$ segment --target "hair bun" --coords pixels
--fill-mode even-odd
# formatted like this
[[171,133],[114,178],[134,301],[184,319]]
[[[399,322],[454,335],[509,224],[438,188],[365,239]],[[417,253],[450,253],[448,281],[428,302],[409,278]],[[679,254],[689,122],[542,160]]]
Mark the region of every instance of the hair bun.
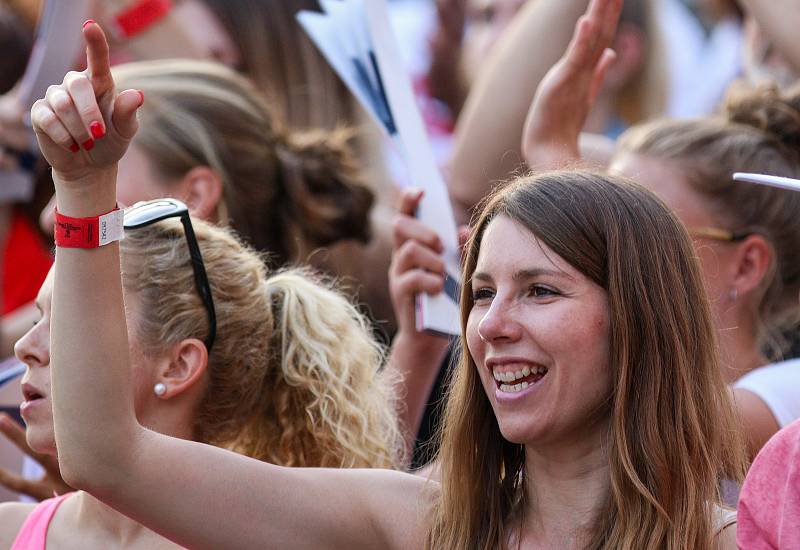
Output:
[[311,131],[288,136],[284,145],[278,148],[284,190],[289,202],[284,205],[287,222],[296,224],[307,241],[314,246],[325,246],[344,239],[355,239],[366,243],[370,237],[370,222],[369,215],[374,199],[373,192],[362,178],[350,144],[353,134],[349,130]]
[[731,90],[725,104],[725,113],[729,121],[750,126],[760,130],[775,138],[786,146],[800,152],[800,86],[795,86],[781,93],[774,84],[753,89],[748,89],[736,86]]

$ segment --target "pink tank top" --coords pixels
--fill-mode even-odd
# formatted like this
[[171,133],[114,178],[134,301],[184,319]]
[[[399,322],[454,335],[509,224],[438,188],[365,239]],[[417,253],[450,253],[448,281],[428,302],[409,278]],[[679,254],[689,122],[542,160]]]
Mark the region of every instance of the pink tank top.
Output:
[[10,550],[46,550],[46,538],[49,525],[56,511],[62,502],[74,493],[68,493],[63,495],[43,501],[36,506],[26,519],[21,528]]

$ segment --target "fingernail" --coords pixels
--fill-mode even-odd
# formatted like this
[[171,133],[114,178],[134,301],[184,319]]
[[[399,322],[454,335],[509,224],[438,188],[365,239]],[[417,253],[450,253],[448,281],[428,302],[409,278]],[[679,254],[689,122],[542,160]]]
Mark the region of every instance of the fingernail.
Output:
[[73,142],[69,149],[70,149],[71,152],[76,153],[80,150],[80,148],[77,143],[75,143]]
[[94,146],[94,140],[90,138],[91,139],[86,140],[82,145],[85,150],[87,151],[91,150]]
[[140,107],[144,102],[144,95],[143,91],[139,90],[138,91],[140,98]]
[[93,19],[88,19],[84,22],[83,27],[84,29],[89,25],[95,22],[94,21]]
[[105,130],[101,124],[101,123],[97,121],[90,122],[89,128],[93,138],[98,139],[102,138],[105,134]]

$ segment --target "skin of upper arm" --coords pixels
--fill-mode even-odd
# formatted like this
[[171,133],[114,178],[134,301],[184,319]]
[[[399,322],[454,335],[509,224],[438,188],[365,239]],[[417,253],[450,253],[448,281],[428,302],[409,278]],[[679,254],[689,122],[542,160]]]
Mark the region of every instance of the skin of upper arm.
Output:
[[15,502],[0,503],[0,548],[10,548],[14,541],[23,523],[35,506],[34,504],[30,504]]
[[438,485],[408,474],[387,470],[296,468],[279,467],[205,444],[174,438],[145,430],[130,449],[134,458],[121,466],[125,469],[113,487],[95,489],[95,495],[116,509],[181,546],[196,549],[238,548],[249,549],[278,548],[282,550],[313,548],[337,549],[380,548],[404,550],[423,547],[426,522],[429,516],[428,497]]
[[733,388],[734,401],[744,427],[744,433],[750,459],[754,458],[763,445],[781,428],[773,414],[764,401],[752,392],[744,389]]

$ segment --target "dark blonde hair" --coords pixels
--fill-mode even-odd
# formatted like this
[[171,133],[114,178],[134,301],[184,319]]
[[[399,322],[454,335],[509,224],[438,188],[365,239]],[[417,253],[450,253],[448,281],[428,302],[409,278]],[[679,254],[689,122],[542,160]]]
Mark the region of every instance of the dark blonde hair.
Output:
[[238,48],[242,61],[239,69],[250,77],[276,107],[276,112],[289,127],[301,129],[318,128],[332,128],[343,124],[350,125],[355,122],[357,113],[352,95],[294,18],[300,10],[321,11],[318,0],[202,0],[218,19]]
[[169,61],[160,60],[115,66],[114,75],[119,87],[142,89],[147,99],[140,110],[141,125],[134,141],[154,164],[155,176],[165,179],[178,179],[197,166],[209,166],[221,177],[224,190],[219,218],[222,223],[228,223],[253,246],[268,253],[277,266],[300,259],[311,250],[345,239],[368,240],[373,193],[361,176],[350,146],[353,135],[347,130],[292,132],[283,127],[270,108],[248,79],[221,65],[209,62],[183,60]]
[[780,332],[798,323],[797,295],[800,290],[800,194],[791,191],[733,182],[733,172],[754,172],[789,177],[800,178],[800,85],[782,94],[774,87],[749,90],[737,87],[733,88],[720,115],[698,119],[654,121],[631,129],[620,138],[619,147],[623,151],[672,163],[690,186],[706,199],[705,205],[721,227],[737,232],[757,232],[771,244],[774,251],[774,261],[761,287],[762,295],[753,314],[759,323],[759,344],[771,348],[773,356],[779,356],[784,346]]
[[[284,466],[365,467],[394,467],[397,463],[400,440],[389,382],[378,374],[385,353],[373,338],[365,319],[349,301],[312,273],[296,269],[267,274],[262,257],[243,244],[230,231],[199,221],[193,223],[209,279],[217,317],[217,335],[207,368],[207,389],[196,415],[194,434],[196,440],[226,447],[255,458]],[[195,285],[191,259],[180,221],[171,219],[127,232],[122,245],[123,287],[138,298],[141,312],[134,328],[145,355],[157,355],[170,346],[188,338],[204,339],[209,331],[206,312]]]
[[525,447],[504,440],[465,341],[466,325],[473,302],[471,282],[485,230],[494,217],[505,216],[527,228],[540,241],[607,292],[610,311],[610,357],[612,389],[608,404],[611,427],[607,442],[610,477],[608,500],[595,520],[585,548],[601,550],[700,550],[712,548],[714,506],[721,502],[717,483],[724,476],[740,480],[743,470],[744,453],[737,435],[735,415],[718,364],[715,333],[691,242],[683,226],[660,200],[643,188],[626,180],[589,172],[552,172],[518,179],[489,198],[476,221],[466,251],[463,275],[461,359],[453,377],[442,430],[440,455],[442,488],[427,546],[434,549],[495,549],[507,546],[512,525],[526,506],[524,483],[537,483],[525,473]]

